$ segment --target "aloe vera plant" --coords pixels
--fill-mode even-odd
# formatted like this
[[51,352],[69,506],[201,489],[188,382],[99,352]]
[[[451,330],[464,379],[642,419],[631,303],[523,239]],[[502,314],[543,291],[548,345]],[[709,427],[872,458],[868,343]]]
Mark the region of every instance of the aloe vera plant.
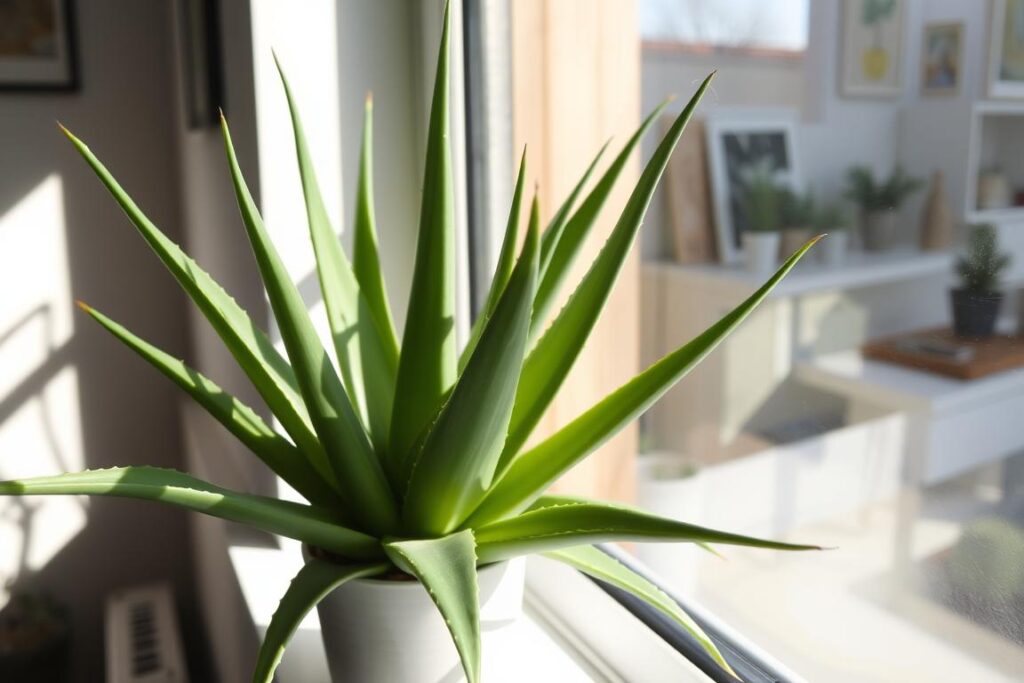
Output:
[[285,346],[283,356],[223,289],[149,220],[87,146],[68,131],[64,131],[149,245],[217,332],[277,420],[281,432],[207,378],[86,304],[82,310],[180,387],[309,503],[297,503],[228,490],[175,471],[146,467],[123,467],[0,483],[0,495],[106,495],[152,500],[243,523],[304,542],[316,550],[284,595],[260,650],[253,681],[270,681],[289,638],[307,612],[335,588],[349,580],[402,571],[423,583],[448,624],[470,683],[480,680],[481,653],[476,568],[528,553],[541,553],[639,596],[694,635],[725,669],[729,666],[697,625],[657,587],[592,546],[606,540],[720,543],[786,550],[813,548],[737,535],[661,518],[627,506],[544,494],[548,486],[646,409],[694,367],[756,307],[812,244],[805,245],[761,288],[704,333],[658,361],[545,440],[526,450],[522,447],[562,383],[594,325],[625,260],[671,152],[710,81],[710,75],[675,120],[642,173],[609,238],[567,304],[546,328],[537,310],[547,310],[629,155],[655,115],[648,118],[579,206],[575,204],[594,165],[543,231],[534,197],[521,249],[516,254],[525,173],[520,171],[499,263],[485,307],[460,358],[454,338],[454,187],[448,138],[448,21],[446,15],[431,108],[422,209],[408,320],[400,344],[381,280],[371,182],[371,104],[367,102],[351,261],[340,245],[326,213],[293,94],[280,72],[290,110],[310,232],[334,347],[333,354],[322,346],[295,284],[289,278],[241,174],[226,121],[221,118],[228,163],[242,219]]

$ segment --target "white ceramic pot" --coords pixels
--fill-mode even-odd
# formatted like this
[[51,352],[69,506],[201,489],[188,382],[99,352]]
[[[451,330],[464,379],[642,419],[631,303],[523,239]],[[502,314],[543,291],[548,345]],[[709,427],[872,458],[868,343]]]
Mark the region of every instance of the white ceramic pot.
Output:
[[[458,655],[447,627],[424,587],[419,582],[360,579],[344,584],[319,604],[318,610],[331,678],[337,683],[457,683],[465,680]],[[489,646],[495,649],[522,613],[525,559],[517,559],[483,567],[478,573],[484,664],[486,672]]]
[[[639,507],[655,514],[690,523],[702,524],[704,478],[699,471],[694,472],[679,454],[666,452],[648,454],[640,457],[638,467],[637,500]],[[703,550],[691,543],[639,543],[636,547],[636,555],[661,578],[665,579],[671,586],[682,593],[691,594],[695,591],[698,577],[697,563]]]
[[823,262],[829,266],[839,266],[845,263],[848,249],[848,242],[849,234],[844,230],[836,230],[828,232],[827,236],[820,241],[816,248],[821,250],[822,258]]
[[749,272],[760,274],[771,273],[776,267],[778,263],[778,256],[780,249],[780,234],[776,232],[763,232],[745,231],[742,235],[742,244],[746,265]]

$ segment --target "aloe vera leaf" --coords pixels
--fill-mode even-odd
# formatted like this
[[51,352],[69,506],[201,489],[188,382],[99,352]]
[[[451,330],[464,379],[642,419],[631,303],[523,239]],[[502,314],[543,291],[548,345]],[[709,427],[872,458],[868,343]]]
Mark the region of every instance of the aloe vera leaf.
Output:
[[360,526],[378,534],[393,532],[398,528],[397,505],[382,466],[332,364],[318,337],[301,296],[270,240],[254,202],[242,176],[233,147],[226,120],[222,118],[221,123],[229,165],[243,222],[302,395],[317,433],[340,485],[343,496],[350,505],[350,513]]
[[162,502],[246,525],[301,541],[354,560],[373,560],[382,558],[379,540],[360,532],[336,524],[331,513],[316,507],[228,490],[174,470],[150,467],[122,467],[0,482],[0,495],[93,495],[132,498]]
[[[555,230],[556,224],[546,233],[549,253],[542,252],[542,277],[535,300],[531,333],[531,341],[540,334],[544,322],[587,236],[594,225],[617,180],[643,136],[670,101],[666,100],[657,106],[643,121],[579,207],[565,223],[561,229]],[[578,193],[597,162],[597,157],[576,188],[571,199]]]
[[432,534],[447,534],[474,509],[491,485],[508,426],[529,330],[530,307],[536,282],[539,252],[539,206],[535,198],[532,209],[529,230],[519,260],[494,312],[484,327],[479,342],[458,382],[412,464],[403,509],[406,528]]
[[815,242],[816,238],[807,243],[784,263],[772,278],[743,302],[700,335],[660,360],[603,399],[546,440],[515,458],[469,521],[478,524],[497,519],[527,506],[562,474],[575,465],[652,405],[710,353],[763,301]]
[[[318,277],[339,366],[348,396],[378,451],[384,452],[388,438],[398,360],[398,348],[393,333],[389,338],[378,321],[378,313],[363,292],[352,267],[330,222],[310,155],[297,104],[279,61],[278,69],[290,108],[297,157],[307,212],[310,235],[316,257]],[[356,215],[356,233],[364,233],[373,228],[363,225],[367,220],[372,221],[372,203],[366,195],[370,190],[363,173],[368,162],[365,158],[360,173],[360,189]],[[365,234],[360,240],[364,263],[368,260]],[[364,156],[370,152],[364,148]]]
[[109,332],[180,387],[273,471],[314,504],[329,507],[338,506],[338,494],[317,473],[293,444],[270,428],[250,407],[222,389],[215,383],[183,362],[142,339],[108,317],[80,301],[79,306]]
[[673,599],[652,583],[602,551],[591,546],[579,546],[545,553],[545,556],[568,565],[592,577],[621,589],[637,597],[672,620],[690,634],[713,659],[724,669],[732,675],[736,675],[713,642],[700,627]]
[[[609,238],[565,307],[537,343],[525,361],[505,448],[501,457],[500,472],[508,465],[525,442],[564,381],[595,324],[623,265],[644,217],[648,205],[669,158],[687,123],[710,83],[713,74],[703,82],[663,139],[645,168]],[[566,242],[568,232],[560,242]]]
[[541,553],[566,547],[610,541],[670,541],[736,545],[790,551],[820,550],[820,546],[786,543],[706,528],[655,515],[623,505],[594,501],[552,505],[474,529],[479,559],[483,563],[494,562],[526,554]]
[[387,563],[342,565],[313,558],[296,574],[273,616],[268,627],[257,657],[257,662],[253,676],[253,683],[270,683],[288,644],[306,615],[332,592],[350,580],[378,575],[386,571],[388,567]]
[[456,645],[469,683],[479,683],[481,675],[481,648],[479,603],[475,548],[472,531],[465,530],[448,536],[433,539],[384,541],[383,547],[389,558],[401,569],[415,576],[424,586],[441,613]]
[[487,321],[493,313],[498,301],[508,282],[515,264],[515,259],[518,242],[520,212],[526,172],[526,151],[524,148],[505,232],[495,272],[485,302],[473,324],[468,342],[459,358],[459,373],[463,371],[479,340],[480,335]]
[[393,458],[400,462],[405,461],[417,439],[437,413],[444,395],[454,383],[457,373],[457,357],[455,331],[455,245],[453,176],[450,146],[448,140],[449,116],[449,55],[450,9],[446,7],[427,137],[427,148],[417,250],[402,347],[406,352],[400,355],[389,445]]
[[321,475],[336,488],[338,484],[328,464],[322,447],[312,427],[308,413],[300,396],[293,370],[262,331],[258,329],[243,309],[201,268],[151,222],[87,146],[65,128],[60,128],[107,188],[141,235],[205,316],[266,403],[299,448]]

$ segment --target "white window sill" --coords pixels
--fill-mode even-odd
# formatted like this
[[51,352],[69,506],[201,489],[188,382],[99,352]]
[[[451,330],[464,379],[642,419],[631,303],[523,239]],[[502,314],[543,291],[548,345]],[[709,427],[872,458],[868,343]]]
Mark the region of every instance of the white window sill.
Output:
[[[542,558],[529,558],[527,569],[525,616],[509,634],[509,639],[499,650],[486,653],[483,678],[489,683],[509,683],[525,681],[557,681],[564,683],[671,680],[681,683],[706,682],[710,679],[586,577],[569,568]],[[284,541],[281,548],[233,546],[228,550],[247,607],[261,638],[290,581],[302,565],[298,543]],[[277,678],[282,683],[323,683],[329,680],[317,615],[311,612],[300,626],[283,658]]]

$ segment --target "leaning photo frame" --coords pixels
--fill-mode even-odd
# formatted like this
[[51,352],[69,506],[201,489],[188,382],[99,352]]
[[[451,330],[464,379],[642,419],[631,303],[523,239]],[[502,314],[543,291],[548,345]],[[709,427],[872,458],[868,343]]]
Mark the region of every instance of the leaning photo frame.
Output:
[[720,262],[731,265],[741,259],[740,243],[743,230],[743,220],[739,210],[744,170],[759,163],[770,163],[778,181],[795,189],[802,187],[802,182],[796,139],[797,113],[789,110],[731,110],[722,109],[707,120],[705,128],[711,179],[711,186],[717,248]]

